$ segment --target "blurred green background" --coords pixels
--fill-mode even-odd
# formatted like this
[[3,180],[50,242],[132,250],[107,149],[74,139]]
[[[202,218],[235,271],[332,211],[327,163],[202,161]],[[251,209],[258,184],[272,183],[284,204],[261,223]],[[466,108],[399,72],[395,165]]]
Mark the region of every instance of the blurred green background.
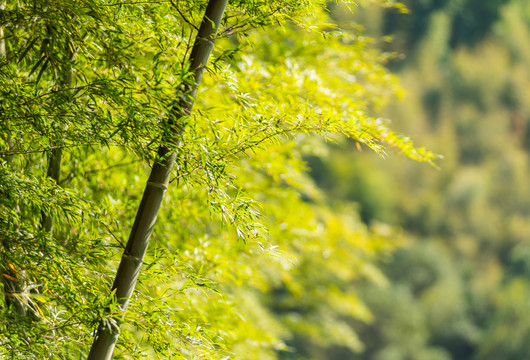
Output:
[[[415,142],[445,156],[437,163],[438,169],[391,154],[388,160],[367,152],[360,153],[354,144],[336,145],[327,156],[308,158],[313,177],[332,199],[353,201],[358,207],[362,220],[369,224],[383,223],[403,228],[408,243],[382,265],[389,280],[388,286],[359,283],[359,293],[375,316],[371,323],[352,323],[365,347],[359,354],[337,346],[322,352],[321,359],[409,360],[521,360],[530,358],[530,205],[528,155],[530,143],[530,3],[526,0],[412,0],[404,2],[410,13],[372,7],[362,7],[353,15],[341,5],[330,4],[334,19],[346,30],[350,24],[360,23],[374,39],[374,45],[394,53],[388,67],[398,75],[407,94],[404,99],[378,111],[382,117],[391,119],[393,128],[411,136]],[[290,344],[314,355],[316,350],[301,340]]]

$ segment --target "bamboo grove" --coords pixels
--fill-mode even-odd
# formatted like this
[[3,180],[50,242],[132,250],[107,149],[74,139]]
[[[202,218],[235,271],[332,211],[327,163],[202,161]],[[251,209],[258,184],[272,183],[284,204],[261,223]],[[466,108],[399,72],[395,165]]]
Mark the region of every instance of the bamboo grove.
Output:
[[[0,13],[0,228],[3,301],[0,307],[0,356],[16,359],[104,359],[117,358],[275,358],[285,350],[295,328],[313,329],[306,335],[319,343],[360,348],[356,334],[343,322],[344,315],[367,321],[371,315],[355,293],[352,280],[384,281],[373,261],[396,247],[396,235],[362,224],[349,204],[337,204],[335,212],[308,176],[303,156],[325,152],[327,141],[351,141],[384,155],[389,146],[416,160],[433,161],[434,155],[389,129],[387,121],[371,117],[372,112],[401,91],[383,65],[389,56],[378,52],[361,33],[343,33],[328,18],[324,1],[147,1],[5,1]],[[282,293],[285,301],[311,300],[319,305],[296,318],[271,296]],[[303,280],[313,268],[312,282]],[[316,320],[325,314],[327,322],[323,325]]]

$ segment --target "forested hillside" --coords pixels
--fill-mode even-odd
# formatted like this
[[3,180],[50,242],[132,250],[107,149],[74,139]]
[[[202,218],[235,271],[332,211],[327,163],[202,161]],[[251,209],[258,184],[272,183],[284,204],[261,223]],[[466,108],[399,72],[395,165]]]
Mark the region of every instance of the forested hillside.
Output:
[[373,312],[373,321],[368,325],[357,322],[352,323],[365,347],[361,353],[342,352],[324,357],[330,359],[394,360],[499,359],[521,360],[528,358],[530,329],[530,191],[529,187],[530,113],[530,4],[523,0],[490,1],[412,0],[404,2],[411,11],[407,14],[367,7],[352,17],[341,5],[334,9],[334,18],[346,28],[353,21],[360,21],[373,36],[382,39],[379,45],[396,54],[387,64],[399,78],[407,96],[380,112],[381,116],[392,119],[392,125],[444,156],[438,170],[395,157],[384,159],[355,151],[355,144],[333,149],[327,157],[309,157],[314,177],[332,198],[357,202],[362,219],[369,224],[386,223],[403,228],[407,243],[383,267],[389,281],[387,286],[366,285],[361,289],[362,298]]
[[[395,132],[376,113],[401,93],[395,77],[383,66],[392,60],[358,29],[338,27],[323,1],[160,1],[68,0],[1,2],[0,16],[0,269],[2,297],[0,304],[0,357],[8,359],[235,359],[324,358],[339,351],[351,356],[368,345],[351,324],[378,322],[362,298],[367,294],[360,286],[389,283],[379,266],[404,240],[399,231],[359,214],[353,202],[322,191],[311,177],[305,159],[331,154],[330,144],[353,143],[371,163],[370,151],[382,155],[394,149],[410,159],[432,162],[436,156]],[[378,171],[376,163],[367,165],[365,172]],[[353,15],[360,9],[350,4]]]

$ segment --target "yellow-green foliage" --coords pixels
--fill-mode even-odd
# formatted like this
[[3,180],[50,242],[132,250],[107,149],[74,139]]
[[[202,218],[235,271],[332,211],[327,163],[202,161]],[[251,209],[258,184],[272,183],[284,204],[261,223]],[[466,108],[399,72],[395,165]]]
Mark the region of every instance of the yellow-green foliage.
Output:
[[[363,346],[349,324],[352,319],[369,323],[373,317],[354,289],[357,282],[386,283],[375,263],[402,243],[400,237],[384,226],[362,224],[354,207],[344,203],[330,204],[309,177],[303,156],[327,152],[327,140],[340,141],[345,136],[381,154],[390,146],[415,159],[431,161],[435,156],[388,129],[387,122],[371,115],[399,91],[395,78],[382,67],[387,57],[372,48],[367,37],[343,34],[331,23],[319,2],[281,1],[261,2],[231,1],[193,113],[181,122],[188,124],[179,142],[175,172],[151,240],[151,246],[120,335],[115,358],[274,359],[300,336],[322,349],[336,344],[358,352]],[[0,135],[1,172],[0,226],[3,275],[10,268],[24,284],[24,294],[37,309],[31,319],[1,303],[0,354],[12,358],[83,358],[99,319],[117,308],[108,292],[124,243],[127,238],[156,147],[165,132],[174,130],[168,120],[182,85],[191,80],[186,57],[206,1],[111,3],[104,1],[9,4],[5,25],[7,56],[1,60],[0,90],[3,95]],[[60,146],[65,152],[58,185],[46,177],[46,153]],[[39,222],[42,212],[56,214],[57,222],[53,235],[42,232]],[[65,88],[64,73],[72,68],[73,86]]]

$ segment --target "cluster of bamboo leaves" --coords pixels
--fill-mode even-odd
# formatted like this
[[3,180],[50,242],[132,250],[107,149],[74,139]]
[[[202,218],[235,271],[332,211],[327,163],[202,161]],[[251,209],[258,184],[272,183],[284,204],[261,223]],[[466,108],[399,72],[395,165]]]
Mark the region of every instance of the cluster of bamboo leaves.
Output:
[[[362,346],[343,318],[370,319],[370,313],[358,299],[351,283],[362,277],[377,282],[385,281],[372,262],[396,246],[385,228],[368,229],[359,221],[354,210],[343,204],[333,211],[306,174],[303,156],[326,151],[325,140],[340,141],[339,134],[383,154],[385,146],[395,146],[411,158],[431,161],[433,154],[413,147],[409,139],[393,133],[385,120],[370,118],[369,113],[399,91],[394,78],[382,68],[385,56],[372,49],[369,40],[359,35],[344,36],[327,20],[323,3],[307,1],[231,1],[222,22],[212,57],[192,114],[168,122],[183,95],[182,90],[194,80],[187,60],[207,1],[121,1],[86,0],[80,1],[17,1],[4,4],[0,12],[0,117],[0,211],[1,269],[4,299],[0,306],[0,357],[76,359],[86,355],[98,324],[113,320],[107,314],[121,311],[109,291],[157,147],[174,145],[165,134],[187,126],[179,139],[176,164],[138,284],[121,329],[116,358],[275,358],[288,348],[292,329],[306,329],[308,338],[358,349]],[[291,303],[302,304],[303,311],[290,311]]]

